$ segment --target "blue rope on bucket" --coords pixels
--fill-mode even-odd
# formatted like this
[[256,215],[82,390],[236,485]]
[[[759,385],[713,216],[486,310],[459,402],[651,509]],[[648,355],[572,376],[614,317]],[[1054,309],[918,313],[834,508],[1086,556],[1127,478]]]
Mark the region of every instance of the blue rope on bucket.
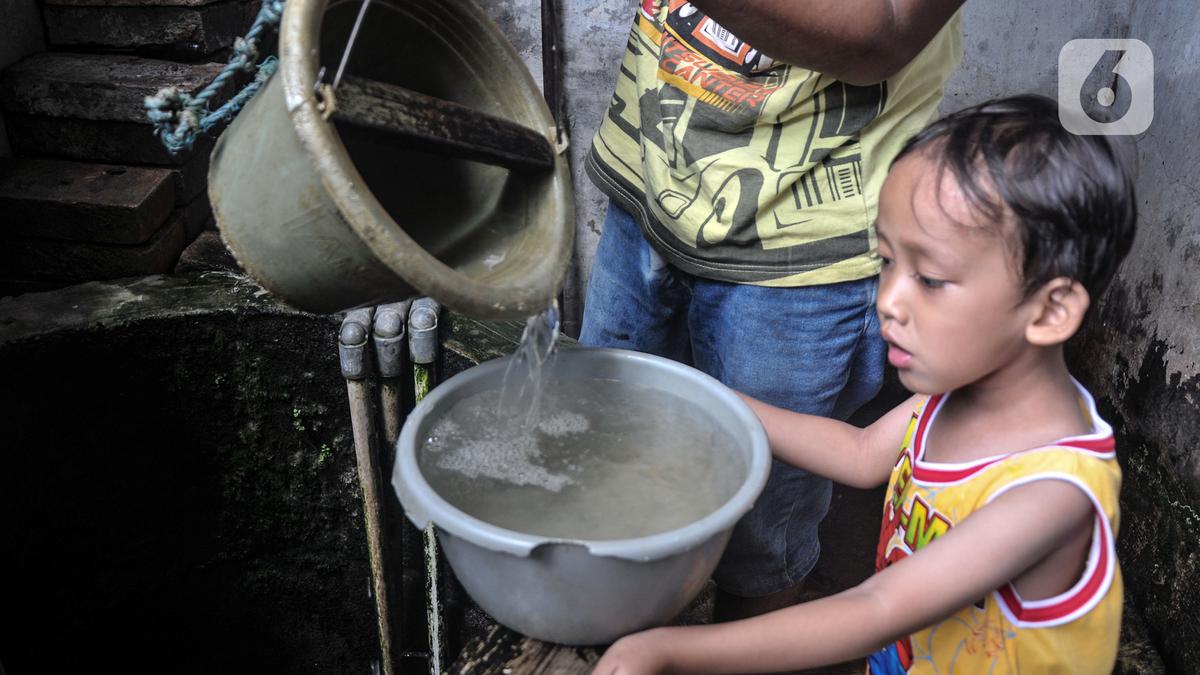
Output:
[[[146,97],[144,103],[149,119],[154,125],[154,132],[172,155],[192,147],[198,134],[208,132],[214,127],[231,119],[257,91],[276,69],[278,60],[271,56],[257,64],[259,42],[264,31],[279,24],[285,0],[264,0],[248,34],[235,40],[232,57],[216,78],[195,96],[174,87],[161,88],[156,95]],[[215,111],[208,112],[208,102],[237,72],[249,72],[257,70],[254,80]]]

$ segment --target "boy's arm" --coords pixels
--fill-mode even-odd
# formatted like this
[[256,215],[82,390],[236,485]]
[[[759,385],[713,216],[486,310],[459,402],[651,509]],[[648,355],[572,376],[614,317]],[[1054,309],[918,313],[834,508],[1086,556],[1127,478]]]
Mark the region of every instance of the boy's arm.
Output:
[[892,76],[913,59],[960,7],[963,0],[779,0],[691,0],[694,4],[724,27],[754,47],[781,61],[811,69],[855,85],[872,84]]
[[837,420],[799,413],[776,407],[739,393],[763,424],[774,456],[794,466],[852,487],[867,488],[876,487],[886,481],[897,458],[906,428],[920,400],[921,396],[913,396],[864,429]]
[[642,675],[654,673],[733,673],[786,671],[836,663],[865,656],[901,637],[935,623],[968,606],[1032,567],[1078,528],[1090,527],[1094,513],[1090,500],[1080,489],[1064,481],[1042,480],[1009,490],[923,549],[884,570],[857,587],[833,596],[742,621],[704,626],[659,628],[629,636],[617,642],[601,659],[594,672],[603,675]]

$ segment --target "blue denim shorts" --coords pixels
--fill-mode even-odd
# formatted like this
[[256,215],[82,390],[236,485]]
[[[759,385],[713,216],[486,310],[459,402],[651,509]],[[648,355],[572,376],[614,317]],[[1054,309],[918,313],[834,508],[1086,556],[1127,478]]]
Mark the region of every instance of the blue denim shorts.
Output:
[[[624,348],[660,355],[693,365],[730,387],[777,406],[811,414],[845,419],[880,391],[886,351],[879,334],[875,308],[876,278],[819,286],[774,288],[709,280],[691,275],[667,264],[647,242],[633,216],[611,201],[588,284],[580,341],[586,345]],[[736,526],[727,549],[713,576],[719,587],[743,598],[766,595],[797,584],[809,573],[819,557],[818,527],[829,508],[831,481],[775,460],[766,488],[750,512]]]

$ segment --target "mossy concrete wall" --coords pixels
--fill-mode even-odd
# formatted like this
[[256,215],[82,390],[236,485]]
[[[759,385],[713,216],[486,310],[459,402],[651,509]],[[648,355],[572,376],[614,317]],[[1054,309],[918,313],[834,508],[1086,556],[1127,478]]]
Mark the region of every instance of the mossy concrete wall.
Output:
[[1155,57],[1154,121],[1146,132],[1127,139],[1135,156],[1140,233],[1111,290],[1101,299],[1086,331],[1070,345],[1072,370],[1100,398],[1102,412],[1116,427],[1123,471],[1122,520],[1118,547],[1127,589],[1125,656],[1129,672],[1200,673],[1200,482],[1200,322],[1200,178],[1200,148],[1192,141],[1200,130],[1200,112],[1195,103],[1200,84],[1200,6],[1192,2],[1142,3],[1112,0],[1041,3],[1024,0],[1013,3],[967,3],[964,64],[949,83],[944,109],[951,110],[994,96],[1026,90],[1056,96],[1058,50],[1074,38],[1136,38],[1148,44]]
[[1132,27],[1155,49],[1159,87],[1155,100],[1155,122],[1147,133],[1137,138],[1140,235],[1114,286],[1104,299],[1094,320],[1075,348],[1074,368],[1103,400],[1104,412],[1119,430],[1120,454],[1124,471],[1122,532],[1118,543],[1132,611],[1145,621],[1148,638],[1160,653],[1167,673],[1200,673],[1200,474],[1200,297],[1200,151],[1192,140],[1200,129],[1200,112],[1195,103],[1200,81],[1200,5],[1170,2],[1171,12],[1155,5],[1134,13]]
[[[592,137],[607,109],[633,18],[639,3],[607,0],[558,0],[563,40],[563,89],[567,115],[566,123],[570,140],[569,155],[574,179],[576,236],[573,264],[563,284],[563,331],[569,335],[577,337],[586,287],[608,200],[586,177],[584,167]],[[479,3],[499,26],[522,57],[537,83],[542,81],[541,0],[484,0]]]

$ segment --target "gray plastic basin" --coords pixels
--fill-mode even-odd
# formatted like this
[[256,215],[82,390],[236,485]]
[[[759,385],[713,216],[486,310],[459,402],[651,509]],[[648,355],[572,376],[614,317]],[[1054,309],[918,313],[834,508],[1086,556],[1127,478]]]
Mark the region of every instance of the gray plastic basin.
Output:
[[651,536],[620,540],[562,540],[513,531],[481,521],[452,506],[435,492],[419,471],[418,450],[435,422],[459,400],[484,390],[500,388],[508,359],[499,359],[465,370],[434,389],[410,414],[399,436],[392,483],[408,517],[419,529],[434,523],[450,566],[471,597],[498,622],[533,638],[569,645],[604,644],[630,632],[670,621],[703,587],[727,544],[733,526],[751,507],[766,483],[771,461],[766,435],[755,415],[732,391],[695,369],[667,359],[622,349],[564,349],[546,366],[546,378],[607,378],[664,390],[697,404],[739,441],[730,448],[747,474],[733,497],[716,511],[684,527]]

